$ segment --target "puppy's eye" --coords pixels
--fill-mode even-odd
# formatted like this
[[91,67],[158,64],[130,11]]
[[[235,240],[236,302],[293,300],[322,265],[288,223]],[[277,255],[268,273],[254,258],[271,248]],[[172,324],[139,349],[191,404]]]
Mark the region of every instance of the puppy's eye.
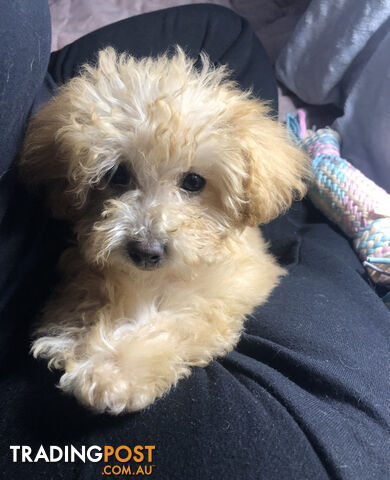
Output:
[[109,178],[108,182],[110,186],[117,187],[124,187],[129,185],[131,178],[130,172],[129,171],[127,167],[123,164],[119,164],[115,169],[114,171],[110,171],[108,172],[109,176]]
[[180,187],[185,190],[189,192],[197,192],[201,191],[204,187],[206,183],[206,180],[201,176],[197,174],[193,173],[188,173],[183,176],[183,177],[181,181]]

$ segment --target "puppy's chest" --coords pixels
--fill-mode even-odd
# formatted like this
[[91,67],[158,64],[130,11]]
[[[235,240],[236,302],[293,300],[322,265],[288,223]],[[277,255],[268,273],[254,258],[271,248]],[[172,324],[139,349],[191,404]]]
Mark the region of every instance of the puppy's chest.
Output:
[[173,315],[183,313],[190,308],[193,303],[194,290],[192,286],[181,282],[167,280],[157,285],[144,282],[119,282],[111,293],[109,306],[113,320],[117,319],[120,323],[125,322],[137,324],[141,324],[153,320],[159,316],[166,314]]

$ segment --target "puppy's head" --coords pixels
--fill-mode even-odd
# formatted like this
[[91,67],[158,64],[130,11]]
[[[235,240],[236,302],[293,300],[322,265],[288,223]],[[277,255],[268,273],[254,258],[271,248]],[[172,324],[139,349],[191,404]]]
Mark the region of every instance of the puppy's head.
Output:
[[201,70],[179,48],[173,57],[164,56],[139,60],[125,55],[117,56],[112,48],[100,52],[97,66],[85,66],[80,76],[73,79],[33,117],[28,128],[20,165],[23,178],[26,182],[46,189],[54,217],[69,219],[73,223],[80,247],[87,261],[98,264],[115,263],[123,267],[150,270],[163,266],[194,265],[201,260],[212,261],[219,255],[229,237],[240,234],[243,228],[267,222],[288,208],[294,198],[304,195],[307,164],[303,154],[289,143],[283,130],[268,114],[268,108],[248,93],[240,91],[234,83],[228,80],[224,67],[214,68],[204,55]]

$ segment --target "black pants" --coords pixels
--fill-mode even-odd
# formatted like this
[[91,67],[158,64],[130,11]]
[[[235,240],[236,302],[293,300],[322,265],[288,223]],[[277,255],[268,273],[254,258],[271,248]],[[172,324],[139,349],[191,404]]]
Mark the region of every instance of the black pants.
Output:
[[[3,60],[0,83],[2,109],[0,140],[2,177],[1,185],[0,264],[1,349],[0,406],[0,471],[4,478],[90,479],[102,478],[103,465],[99,462],[13,463],[9,445],[29,445],[36,451],[40,444],[47,445],[155,445],[153,479],[278,479],[390,479],[390,314],[364,279],[364,272],[348,241],[307,202],[297,204],[285,215],[263,228],[272,250],[289,272],[267,303],[248,319],[245,332],[237,348],[224,359],[212,362],[206,369],[194,368],[191,377],[180,382],[175,390],[145,411],[116,417],[91,414],[54,387],[59,375],[48,372],[45,365],[28,357],[28,330],[35,313],[53,283],[53,268],[67,228],[48,219],[40,201],[17,186],[12,161],[20,145],[25,121],[34,105],[45,99],[53,83],[49,75],[44,80],[49,54],[49,30],[47,8],[44,1],[15,0],[12,4],[1,0],[0,23],[7,23],[6,40],[0,50]],[[154,55],[178,43],[193,57],[204,49],[216,63],[227,63],[240,84],[276,105],[276,89],[271,67],[262,47],[244,20],[222,7],[201,5],[175,8],[129,19],[93,32],[51,56],[48,72],[57,84],[75,75],[80,64],[93,60],[98,49],[109,44],[138,56]]]

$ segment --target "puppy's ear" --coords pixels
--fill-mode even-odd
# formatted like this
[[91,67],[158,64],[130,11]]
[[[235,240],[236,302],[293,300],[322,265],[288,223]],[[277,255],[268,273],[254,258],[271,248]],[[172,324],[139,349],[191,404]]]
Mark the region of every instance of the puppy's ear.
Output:
[[291,143],[284,128],[275,120],[270,117],[268,107],[263,103],[255,99],[247,98],[241,102],[236,114],[235,123],[238,132],[248,178],[244,182],[245,202],[242,214],[242,224],[252,226],[269,222],[290,207],[293,200],[301,199],[306,193],[306,181],[310,176],[309,162],[304,153]]
[[81,75],[72,79],[60,89],[59,93],[43,106],[31,119],[27,130],[19,164],[19,169],[22,180],[27,184],[37,189],[44,189],[53,215],[58,218],[72,220],[85,204],[89,190],[99,183],[109,169],[113,166],[117,154],[116,129],[107,119],[110,115],[112,89],[117,85],[121,86],[118,76],[118,60],[114,49],[108,48],[99,53],[97,66],[84,66]]
[[45,193],[48,197],[48,202],[54,216],[58,218],[68,218],[69,203],[66,192],[67,186],[67,166],[64,158],[61,157],[61,152],[58,151],[56,140],[57,133],[63,125],[57,108],[60,102],[56,97],[41,108],[31,119],[27,129],[19,163],[19,173],[22,180],[25,184],[39,191],[45,190]]

